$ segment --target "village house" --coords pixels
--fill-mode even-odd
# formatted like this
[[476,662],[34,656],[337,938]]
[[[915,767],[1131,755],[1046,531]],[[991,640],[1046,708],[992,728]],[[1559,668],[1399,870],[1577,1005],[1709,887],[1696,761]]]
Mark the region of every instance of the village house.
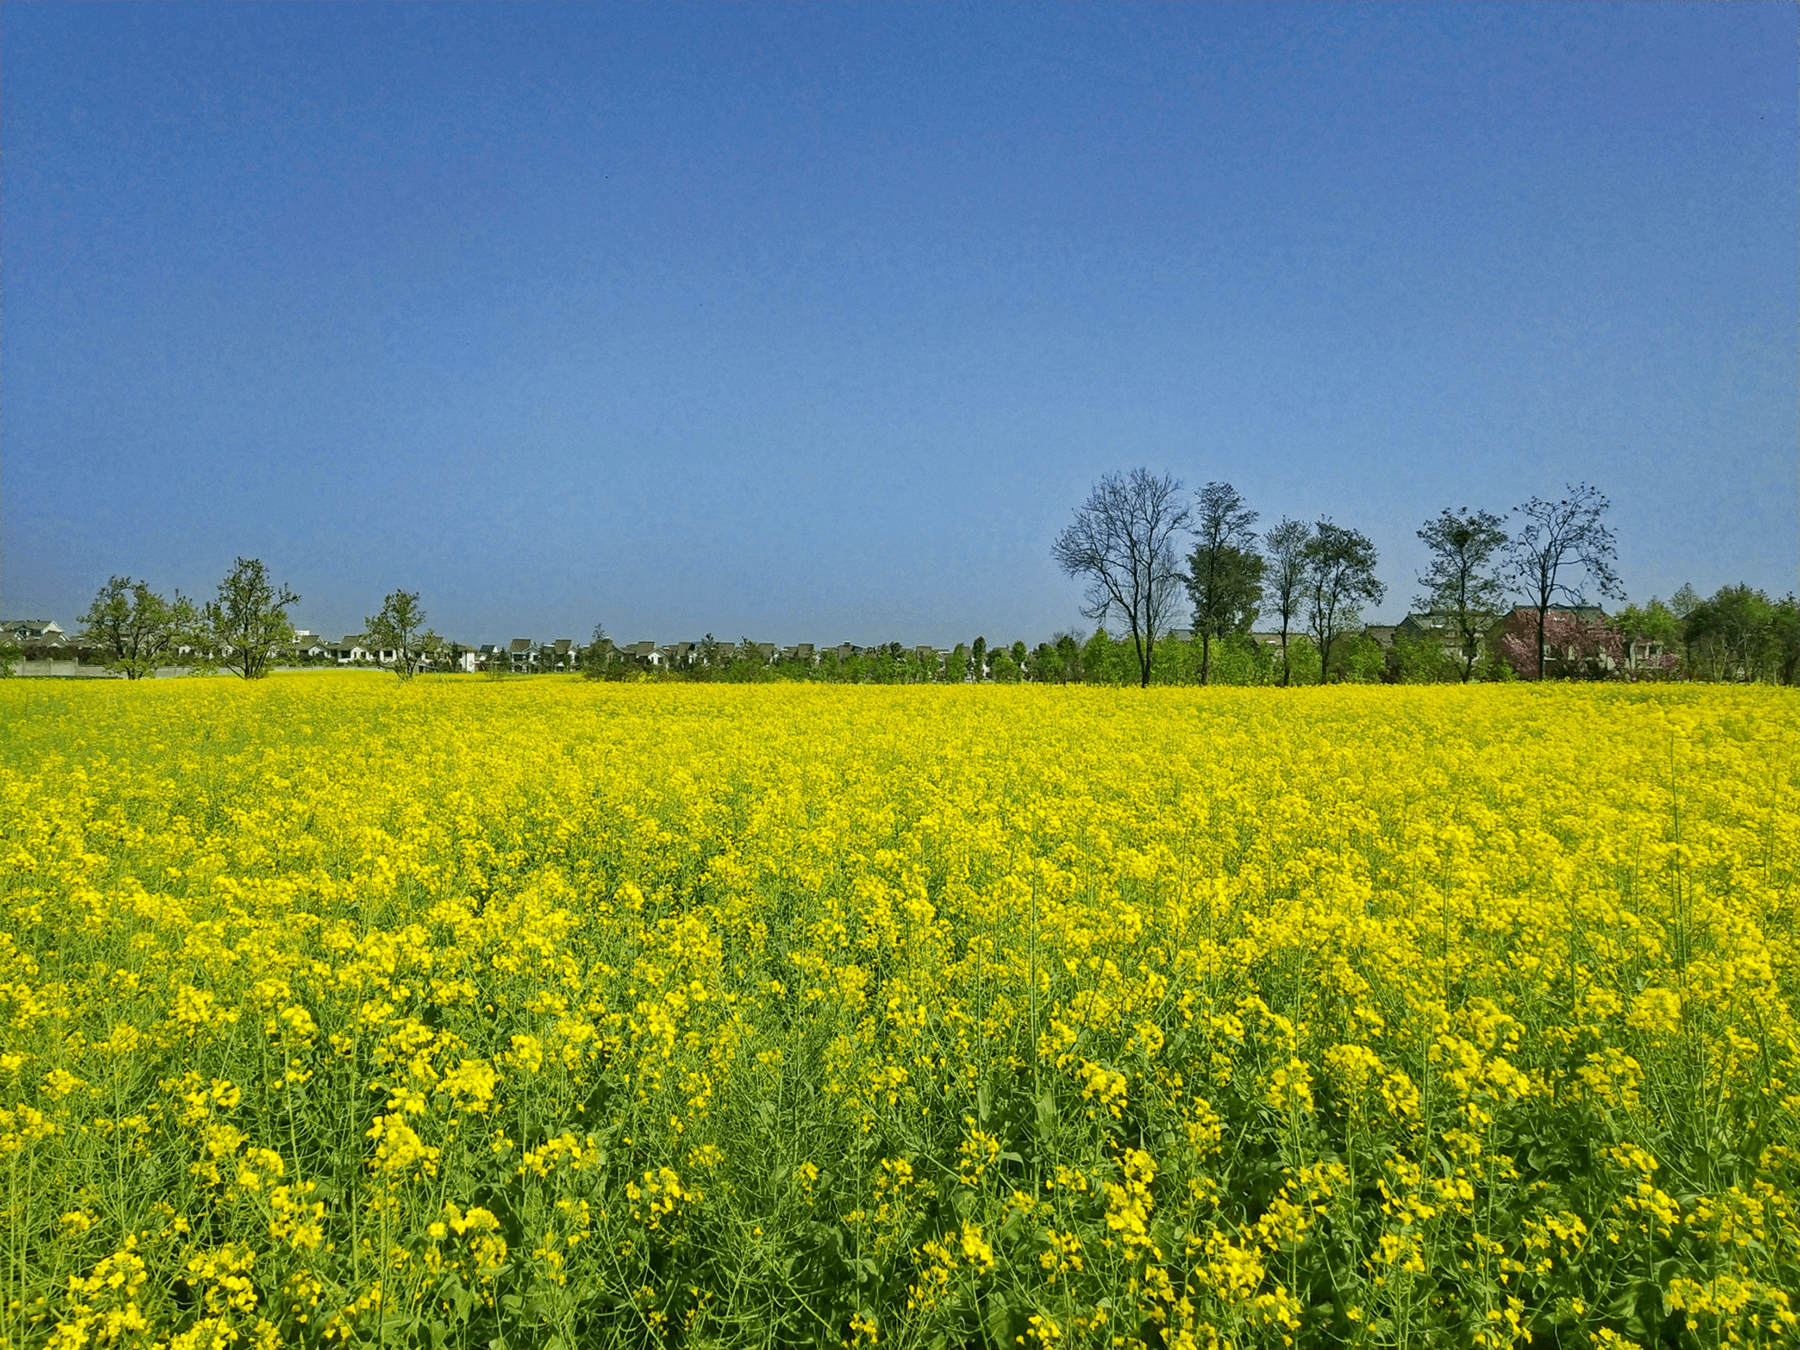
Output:
[[1635,671],[1672,665],[1673,657],[1661,640],[1640,635],[1631,638],[1626,645],[1625,656],[1627,668]]
[[24,646],[41,647],[62,647],[68,644],[67,633],[54,620],[20,618],[0,620],[0,635]]
[[307,630],[300,630],[295,633],[293,643],[290,649],[293,658],[302,661],[322,661],[329,658],[331,651],[330,645],[326,639]]
[[[1617,670],[1624,655],[1604,610],[1597,605],[1550,606],[1544,613],[1545,635],[1541,657],[1546,666],[1553,662],[1569,667],[1588,665],[1604,674]],[[1535,632],[1538,616],[1536,607],[1516,606],[1489,629],[1490,640],[1501,641],[1507,633],[1527,635],[1526,653],[1530,651],[1529,636]]]
[[1438,611],[1419,613],[1409,612],[1396,628],[1397,635],[1412,639],[1435,639],[1454,649],[1459,640],[1455,625],[1449,613]]
[[328,649],[329,656],[339,665],[359,664],[373,659],[369,648],[365,646],[366,638],[360,634],[345,635],[335,646]]

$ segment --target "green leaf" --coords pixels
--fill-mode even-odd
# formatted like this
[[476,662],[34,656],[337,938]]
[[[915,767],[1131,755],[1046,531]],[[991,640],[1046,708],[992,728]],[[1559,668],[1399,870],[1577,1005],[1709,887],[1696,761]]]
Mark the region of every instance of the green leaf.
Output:
[[1004,1300],[997,1297],[991,1297],[986,1301],[985,1314],[985,1321],[990,1338],[994,1344],[1002,1346],[1014,1345],[1013,1317],[1012,1312]]
[[467,1319],[478,1302],[476,1294],[466,1287],[460,1279],[455,1279],[450,1283],[448,1291],[451,1301],[462,1318]]
[[1048,1137],[1054,1134],[1058,1123],[1059,1115],[1054,1093],[1048,1089],[1035,1099],[1035,1113],[1039,1137]]

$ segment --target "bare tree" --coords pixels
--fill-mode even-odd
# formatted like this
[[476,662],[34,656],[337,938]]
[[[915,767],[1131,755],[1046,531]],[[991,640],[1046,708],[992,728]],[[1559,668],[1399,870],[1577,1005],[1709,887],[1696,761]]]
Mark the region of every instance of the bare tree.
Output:
[[1303,609],[1307,571],[1306,548],[1312,536],[1312,527],[1309,523],[1285,518],[1265,535],[1265,589],[1269,607],[1281,619],[1282,685],[1289,685],[1291,674],[1288,663],[1288,642],[1290,626]]
[[1194,530],[1197,540],[1188,560],[1187,586],[1194,605],[1193,622],[1202,642],[1201,685],[1210,683],[1210,641],[1252,622],[1262,597],[1263,558],[1252,550],[1255,535],[1251,528],[1259,514],[1246,507],[1240,494],[1228,483],[1210,482],[1197,495]]
[[1320,653],[1320,684],[1327,680],[1331,647],[1357,620],[1362,603],[1377,603],[1385,593],[1385,586],[1373,575],[1377,556],[1372,542],[1363,533],[1322,520],[1315,525],[1305,549],[1307,564],[1306,591],[1310,629]]
[[147,582],[115,575],[99,590],[82,619],[81,641],[101,647],[107,654],[107,666],[133,680],[152,675],[159,661],[171,656],[182,643],[189,641],[199,624],[199,612],[192,602],[177,593],[172,603],[150,589]]
[[1443,613],[1455,630],[1462,656],[1462,681],[1469,682],[1483,638],[1501,611],[1505,597],[1504,585],[1494,568],[1494,557],[1508,542],[1499,517],[1485,511],[1472,512],[1465,507],[1454,513],[1447,507],[1415,533],[1432,552],[1432,566],[1417,579],[1427,592],[1414,602],[1424,609]]
[[1052,557],[1070,577],[1084,577],[1089,583],[1082,615],[1101,623],[1116,610],[1127,624],[1137,657],[1141,686],[1149,685],[1156,635],[1165,631],[1175,610],[1182,580],[1174,544],[1175,536],[1187,529],[1191,515],[1181,500],[1182,484],[1171,476],[1155,476],[1140,467],[1124,475],[1106,474],[1052,545]]
[[1546,615],[1559,597],[1574,607],[1586,604],[1583,590],[1564,579],[1568,573],[1579,569],[1603,596],[1623,599],[1624,592],[1614,566],[1617,556],[1613,533],[1601,520],[1610,503],[1596,488],[1584,483],[1566,488],[1569,495],[1554,502],[1534,497],[1514,510],[1528,522],[1511,538],[1506,550],[1510,574],[1536,612],[1537,678],[1543,680]]

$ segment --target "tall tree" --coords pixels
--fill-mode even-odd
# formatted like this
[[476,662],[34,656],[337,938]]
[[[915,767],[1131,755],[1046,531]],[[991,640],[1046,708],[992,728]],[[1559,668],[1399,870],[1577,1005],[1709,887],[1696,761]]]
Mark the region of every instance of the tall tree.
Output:
[[972,679],[976,682],[982,682],[987,676],[987,645],[984,636],[978,636],[974,641],[971,648],[971,661]]
[[379,650],[392,650],[395,654],[395,672],[403,680],[411,678],[431,652],[439,645],[436,637],[426,626],[426,614],[421,606],[419,593],[396,590],[385,597],[383,606],[377,615],[365,618],[366,633],[371,646]]
[[1371,541],[1363,533],[1322,520],[1315,525],[1305,549],[1307,568],[1305,584],[1309,627],[1320,656],[1320,684],[1327,682],[1332,644],[1355,624],[1363,604],[1379,602],[1386,588],[1374,575],[1377,554]]
[[1193,626],[1201,641],[1200,684],[1210,683],[1212,641],[1235,631],[1248,629],[1262,601],[1263,558],[1253,551],[1255,535],[1251,528],[1259,514],[1246,507],[1240,494],[1228,483],[1210,482],[1197,494],[1193,530],[1197,540],[1188,558],[1187,588],[1193,603]]
[[1280,619],[1283,688],[1290,683],[1291,673],[1288,656],[1289,633],[1292,621],[1303,611],[1308,567],[1306,548],[1312,537],[1312,527],[1309,523],[1285,518],[1264,537],[1266,592],[1269,606]]
[[1714,595],[1694,606],[1683,621],[1683,635],[1689,651],[1712,679],[1747,682],[1774,676],[1780,664],[1779,643],[1776,637],[1776,607],[1763,592],[1743,584],[1721,587]]
[[106,654],[108,667],[133,680],[153,674],[155,667],[193,636],[201,618],[193,603],[178,593],[172,602],[152,591],[146,582],[115,575],[99,590],[82,619],[81,641],[100,647]]
[[1782,685],[1793,686],[1800,677],[1800,601],[1791,593],[1775,603],[1771,629],[1771,637],[1776,649],[1776,678]]
[[1068,576],[1085,578],[1089,584],[1081,613],[1102,624],[1115,610],[1123,617],[1132,640],[1142,688],[1150,683],[1156,635],[1166,630],[1182,583],[1174,541],[1190,525],[1190,511],[1181,501],[1182,483],[1168,475],[1157,476],[1140,467],[1124,475],[1106,474],[1052,545],[1052,557]]
[[1487,511],[1471,511],[1467,506],[1456,511],[1445,508],[1415,533],[1429,547],[1432,561],[1428,570],[1417,578],[1425,593],[1414,601],[1423,610],[1444,613],[1458,640],[1462,682],[1469,682],[1484,638],[1505,606],[1505,588],[1497,569],[1496,555],[1508,544],[1501,518]]
[[270,582],[265,565],[259,559],[236,558],[233,569],[219,585],[217,598],[204,606],[204,621],[209,636],[225,659],[224,664],[246,680],[265,676],[272,653],[293,640],[293,630],[286,611],[301,598],[285,585],[276,586]]
[[1569,582],[1569,573],[1578,571],[1594,584],[1601,595],[1623,599],[1623,591],[1615,569],[1616,551],[1614,536],[1602,518],[1611,503],[1596,488],[1584,483],[1566,488],[1569,495],[1554,502],[1534,497],[1514,510],[1526,520],[1506,546],[1509,571],[1536,613],[1537,648],[1536,679],[1544,679],[1545,627],[1546,615],[1560,597],[1574,607],[1587,604],[1582,588]]
[[970,654],[964,644],[958,643],[945,660],[943,680],[948,683],[964,683]]

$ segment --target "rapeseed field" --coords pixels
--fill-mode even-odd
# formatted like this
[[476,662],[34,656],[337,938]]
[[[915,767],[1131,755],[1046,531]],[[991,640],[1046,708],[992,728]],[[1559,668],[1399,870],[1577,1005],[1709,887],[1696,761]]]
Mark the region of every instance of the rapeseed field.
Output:
[[1424,1346],[1800,1344],[1800,1025],[1794,1012],[1800,856],[1800,700],[1777,689],[1486,686],[1283,690],[621,686],[331,675],[110,685],[0,684],[0,1324],[7,1346]]

